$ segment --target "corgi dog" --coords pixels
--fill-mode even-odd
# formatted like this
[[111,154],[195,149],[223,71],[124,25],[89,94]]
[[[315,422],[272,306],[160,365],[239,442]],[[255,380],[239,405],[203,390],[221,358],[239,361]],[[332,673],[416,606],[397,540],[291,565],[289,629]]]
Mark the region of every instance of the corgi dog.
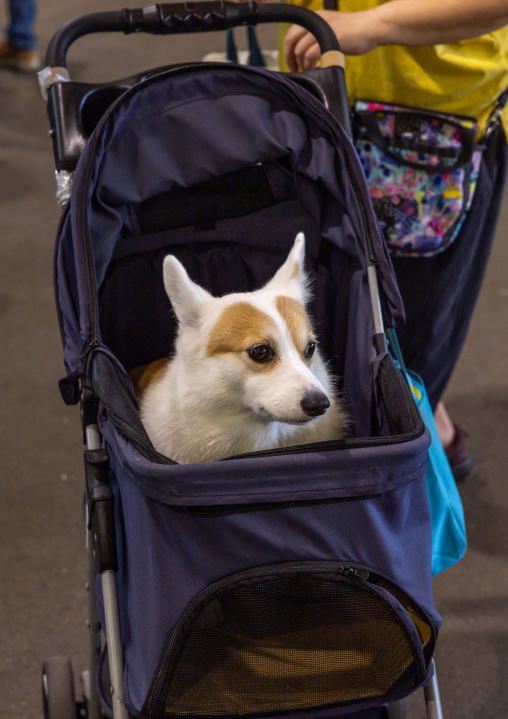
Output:
[[263,288],[252,292],[231,294],[216,298],[192,281],[181,263],[172,255],[166,256],[163,266],[164,285],[178,321],[175,355],[165,360],[160,360],[137,373],[137,389],[141,391],[140,403],[141,419],[156,450],[181,464],[207,462],[240,454],[341,438],[346,429],[346,416],[334,389],[334,383],[319,352],[315,335],[304,306],[309,297],[308,281],[303,268],[305,241],[303,234],[299,233],[285,263]]

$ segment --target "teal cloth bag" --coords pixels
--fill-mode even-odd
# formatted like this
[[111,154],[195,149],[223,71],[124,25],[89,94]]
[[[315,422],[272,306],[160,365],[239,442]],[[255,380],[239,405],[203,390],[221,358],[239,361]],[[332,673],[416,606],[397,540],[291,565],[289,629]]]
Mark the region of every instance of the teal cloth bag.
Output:
[[396,363],[402,371],[415,399],[423,421],[431,433],[432,441],[428,452],[426,478],[432,526],[432,575],[434,576],[457,563],[465,553],[467,545],[464,513],[460,496],[446,455],[439,438],[432,411],[423,381],[419,375],[405,368],[397,339],[393,330],[387,330],[392,355]]

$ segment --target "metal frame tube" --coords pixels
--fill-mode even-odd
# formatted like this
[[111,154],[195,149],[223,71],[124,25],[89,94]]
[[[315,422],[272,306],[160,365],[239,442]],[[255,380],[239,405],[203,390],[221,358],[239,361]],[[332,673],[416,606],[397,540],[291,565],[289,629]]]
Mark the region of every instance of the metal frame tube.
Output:
[[123,659],[120,630],[117,592],[115,571],[106,569],[101,575],[104,603],[106,631],[111,682],[111,689],[114,719],[128,719],[127,711],[123,702],[122,686],[123,682]]
[[436,671],[434,660],[432,660],[432,665],[434,669],[434,672],[432,677],[428,683],[424,688],[427,716],[428,719],[443,719],[441,703]]
[[384,329],[381,310],[376,268],[374,265],[369,265],[367,268],[368,279],[371,303],[374,321],[374,325],[376,334],[384,333]]
[[[122,686],[123,682],[123,656],[121,640],[116,579],[114,570],[108,570],[101,573],[105,618],[105,629],[110,670],[112,702],[114,719],[129,719],[123,700]],[[99,719],[101,715],[98,693],[96,684],[97,678],[97,639],[91,613],[90,616],[90,711],[89,715],[90,719]],[[89,564],[88,569],[89,575],[89,611],[93,611],[97,623],[94,582],[96,576],[92,537],[88,536],[87,539]],[[101,439],[97,425],[92,424],[87,426],[85,432],[87,450],[96,450],[101,448]],[[96,710],[96,714],[90,713]]]
[[[87,529],[86,537],[87,559],[87,571],[88,611],[89,653],[89,670],[90,674],[89,681],[88,714],[89,719],[100,719],[101,715],[100,702],[97,685],[97,675],[98,661],[101,645],[100,625],[97,614],[95,587],[96,574],[95,561],[93,554],[93,543],[90,530]],[[96,425],[91,425],[86,428],[86,445],[89,450],[99,449],[101,445],[99,432]],[[86,505],[86,522],[88,528],[88,505]]]
[[88,711],[87,715],[88,719],[101,719],[100,702],[97,685],[97,676],[98,662],[101,646],[100,624],[98,620],[97,613],[95,590],[95,583],[96,575],[92,544],[89,530],[87,530],[87,552],[88,574],[87,588],[88,594],[88,618],[89,656],[89,669],[90,677],[89,684]]
[[381,307],[376,266],[372,264],[367,267],[367,275],[369,287],[372,312],[373,316],[375,332],[374,341],[377,352],[380,354],[387,351],[387,346]]

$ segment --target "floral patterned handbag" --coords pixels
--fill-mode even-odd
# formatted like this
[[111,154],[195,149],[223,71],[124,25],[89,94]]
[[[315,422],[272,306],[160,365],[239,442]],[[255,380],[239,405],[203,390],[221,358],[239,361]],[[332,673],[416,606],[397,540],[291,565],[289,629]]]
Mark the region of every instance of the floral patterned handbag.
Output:
[[478,126],[474,118],[434,112],[405,106],[362,100],[357,100],[354,105],[352,118],[354,140],[367,180],[374,208],[391,252],[396,256],[429,257],[447,249],[455,239],[471,205],[475,190],[484,146],[474,144]]

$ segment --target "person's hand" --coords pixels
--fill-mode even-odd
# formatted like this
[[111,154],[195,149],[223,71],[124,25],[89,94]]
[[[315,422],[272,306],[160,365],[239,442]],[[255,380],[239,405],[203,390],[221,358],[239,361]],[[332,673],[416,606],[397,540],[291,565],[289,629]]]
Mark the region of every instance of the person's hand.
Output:
[[[385,45],[424,46],[457,42],[492,32],[508,24],[508,0],[412,0],[389,0],[366,10],[352,12],[326,11],[318,12],[331,26],[339,41],[342,52],[347,55],[360,55]],[[302,27],[294,26],[288,30],[284,45],[284,51],[289,68],[295,73],[298,69],[308,70],[314,68],[320,56],[318,45],[313,37]]]
[[[374,35],[370,36],[368,30],[371,23],[366,22],[369,11],[345,12],[323,10],[316,13],[328,22],[338,39],[343,53],[353,55],[358,55],[366,53],[378,47]],[[284,55],[289,68],[293,72],[300,70],[312,70],[320,58],[320,52],[319,47],[313,35],[300,26],[294,25],[289,28],[284,41]]]

